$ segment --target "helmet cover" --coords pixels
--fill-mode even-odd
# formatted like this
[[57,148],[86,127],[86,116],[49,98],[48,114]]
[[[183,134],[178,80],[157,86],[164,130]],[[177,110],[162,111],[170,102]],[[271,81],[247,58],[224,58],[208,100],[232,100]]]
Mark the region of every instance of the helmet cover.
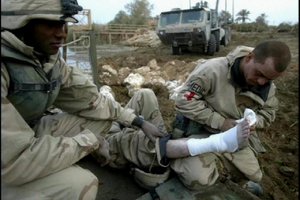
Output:
[[73,16],[83,9],[79,4],[78,6],[77,0],[1,0],[1,27],[5,29],[9,29],[11,30],[20,28],[26,25],[30,20],[35,19],[41,19],[59,21],[78,23],[77,19]]

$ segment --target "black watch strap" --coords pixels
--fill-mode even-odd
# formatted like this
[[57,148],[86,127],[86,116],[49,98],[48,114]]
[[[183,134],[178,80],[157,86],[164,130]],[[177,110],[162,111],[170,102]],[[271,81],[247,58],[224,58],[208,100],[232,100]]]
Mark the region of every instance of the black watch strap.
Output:
[[132,120],[132,125],[136,126],[140,128],[141,128],[144,121],[145,120],[141,117],[135,117],[133,121]]

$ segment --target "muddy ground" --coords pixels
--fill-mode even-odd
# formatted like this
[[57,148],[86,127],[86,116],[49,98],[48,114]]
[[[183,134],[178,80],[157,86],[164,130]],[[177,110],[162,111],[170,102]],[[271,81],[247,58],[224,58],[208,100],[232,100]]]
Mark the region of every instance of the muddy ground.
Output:
[[[264,174],[262,182],[264,193],[263,199],[269,200],[273,199],[278,200],[285,200],[298,199],[299,176],[298,165],[299,143],[298,130],[299,126],[298,121],[298,96],[299,88],[298,81],[299,77],[298,54],[298,33],[239,33],[233,32],[231,42],[227,47],[221,46],[220,51],[216,53],[213,57],[224,56],[238,45],[243,45],[254,46],[259,42],[268,39],[280,40],[286,42],[290,47],[292,54],[292,61],[287,71],[284,76],[275,81],[277,88],[277,93],[280,103],[279,110],[275,121],[270,127],[266,129],[265,134],[260,136],[262,141],[267,149],[267,153],[259,155],[259,160]],[[158,74],[152,74],[153,77],[159,76],[166,80],[184,79],[195,66],[198,59],[207,59],[212,58],[196,52],[176,56],[172,55],[170,47],[162,45],[157,45],[152,48],[150,44],[142,47],[138,47],[135,51],[125,52],[112,56],[108,56],[98,59],[99,80],[101,84],[110,84],[116,95],[116,99],[124,105],[129,99],[127,91],[122,82],[124,78],[131,72],[136,72],[137,69],[144,66],[149,66],[150,70],[146,71],[148,75],[157,70]],[[160,108],[169,131],[171,131],[171,124],[174,118],[174,102],[169,99],[169,94],[168,90],[164,84],[147,82],[143,87],[148,87],[152,88],[158,97]],[[133,199],[145,191],[130,185],[135,184],[131,181],[124,183],[122,181],[115,184],[124,184],[129,188],[125,188],[129,194],[134,193],[131,197],[110,196],[109,192],[103,199]],[[108,65],[118,73],[117,75],[111,72],[109,78],[104,76],[103,65]],[[118,172],[120,176],[127,180],[127,175]],[[107,177],[106,181],[113,180]],[[125,185],[117,187],[121,189]],[[154,64],[153,68],[153,59],[155,59]],[[114,190],[112,193],[118,192]],[[104,180],[103,184],[106,184]]]

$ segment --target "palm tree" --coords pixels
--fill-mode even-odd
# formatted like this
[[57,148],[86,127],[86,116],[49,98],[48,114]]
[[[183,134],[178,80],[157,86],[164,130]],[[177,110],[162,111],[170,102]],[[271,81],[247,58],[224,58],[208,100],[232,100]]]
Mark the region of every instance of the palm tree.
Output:
[[236,16],[238,16],[236,19],[236,21],[242,21],[242,23],[245,23],[246,20],[250,20],[248,17],[248,16],[250,13],[251,12],[245,9],[243,9],[237,13]]

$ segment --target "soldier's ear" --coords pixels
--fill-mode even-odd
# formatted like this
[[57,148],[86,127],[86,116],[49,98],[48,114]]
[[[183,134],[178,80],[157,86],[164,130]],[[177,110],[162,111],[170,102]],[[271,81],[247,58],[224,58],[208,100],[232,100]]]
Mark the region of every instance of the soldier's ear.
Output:
[[245,61],[248,62],[252,59],[254,59],[255,56],[253,52],[251,52],[245,56]]

